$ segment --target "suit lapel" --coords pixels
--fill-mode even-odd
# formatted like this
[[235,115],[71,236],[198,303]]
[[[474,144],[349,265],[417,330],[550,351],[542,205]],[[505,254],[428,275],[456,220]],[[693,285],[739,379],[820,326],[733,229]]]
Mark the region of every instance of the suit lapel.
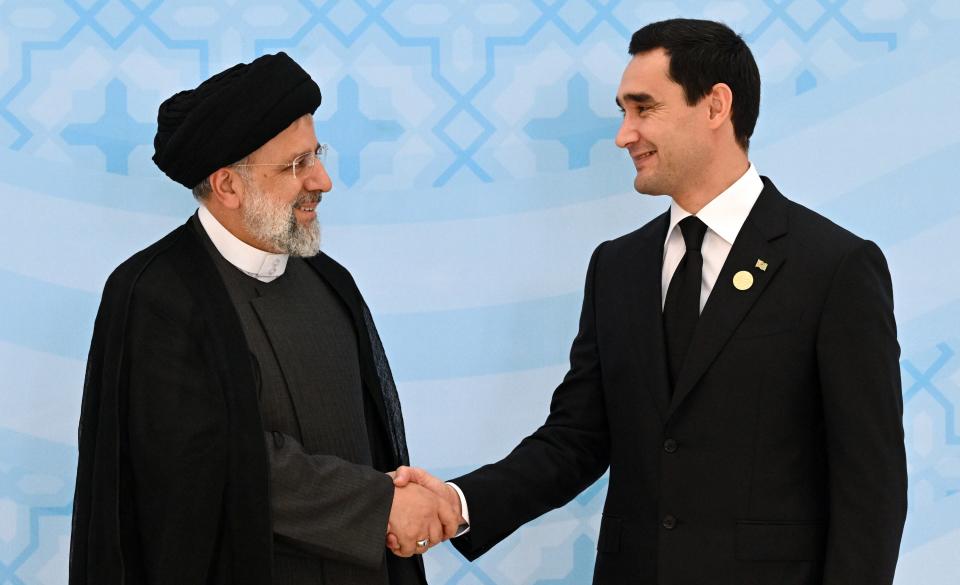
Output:
[[669,381],[666,365],[666,352],[663,334],[661,280],[663,248],[670,217],[668,212],[655,219],[640,235],[640,241],[629,249],[625,265],[631,268],[624,275],[628,301],[624,318],[630,326],[624,328],[634,337],[628,345],[636,349],[640,375],[654,402],[661,420],[666,420],[670,398]]
[[[770,242],[787,232],[786,201],[769,180],[763,177],[764,188],[739,233],[723,266],[697,324],[688,355],[680,372],[667,415],[669,419],[689,394],[722,350],[726,343],[786,260]],[[745,291],[734,286],[734,276],[741,271],[748,272],[754,281]],[[765,264],[765,270],[758,267],[758,261]]]

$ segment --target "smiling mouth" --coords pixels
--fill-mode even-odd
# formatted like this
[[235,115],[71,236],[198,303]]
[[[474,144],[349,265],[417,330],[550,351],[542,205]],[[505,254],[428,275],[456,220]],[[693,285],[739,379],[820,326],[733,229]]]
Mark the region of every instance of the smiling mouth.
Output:
[[294,208],[301,211],[306,212],[314,212],[322,198],[322,194],[315,196],[306,198],[295,204]]
[[651,156],[657,152],[656,150],[652,150],[640,154],[633,157],[634,161],[640,161],[650,157]]

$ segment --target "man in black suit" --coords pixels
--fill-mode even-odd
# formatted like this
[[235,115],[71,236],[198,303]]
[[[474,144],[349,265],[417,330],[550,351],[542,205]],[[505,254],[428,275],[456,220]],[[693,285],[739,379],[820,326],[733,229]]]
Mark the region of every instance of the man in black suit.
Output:
[[748,159],[748,145],[759,112],[759,71],[746,43],[725,25],[707,21],[672,20],[650,24],[635,33],[616,100],[625,114],[615,142],[632,156],[636,191],[672,197],[670,210],[636,231],[598,246],[589,263],[579,332],[572,345],[569,372],[554,394],[548,420],[501,461],[444,484],[419,469],[401,469],[396,482],[416,481],[446,496],[469,522],[470,531],[452,542],[468,559],[475,559],[528,521],[565,504],[610,469],[594,576],[595,584],[746,585],[889,585],[893,580],[906,508],[906,475],[897,341],[889,271],[878,247],[781,195],[770,180],[760,176]]

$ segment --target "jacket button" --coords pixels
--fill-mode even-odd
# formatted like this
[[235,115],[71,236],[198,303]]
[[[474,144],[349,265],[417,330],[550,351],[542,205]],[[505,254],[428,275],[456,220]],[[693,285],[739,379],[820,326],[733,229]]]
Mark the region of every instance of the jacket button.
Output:
[[678,446],[677,441],[671,438],[664,441],[663,447],[666,453],[673,453],[677,451]]
[[671,530],[676,527],[677,521],[675,517],[671,515],[666,515],[662,521],[662,525],[664,529]]

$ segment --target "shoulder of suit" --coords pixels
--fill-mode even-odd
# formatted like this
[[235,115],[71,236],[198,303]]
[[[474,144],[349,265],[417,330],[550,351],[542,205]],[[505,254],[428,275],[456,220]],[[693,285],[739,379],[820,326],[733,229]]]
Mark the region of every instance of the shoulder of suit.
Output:
[[606,245],[612,250],[617,250],[643,244],[648,241],[653,242],[661,246],[666,235],[666,230],[669,220],[669,210],[655,217],[639,228],[633,231],[603,243],[602,245]]
[[831,256],[837,255],[842,256],[851,250],[860,246],[865,240],[832,220],[790,199],[784,198],[788,207],[789,234],[797,244],[815,254]]

